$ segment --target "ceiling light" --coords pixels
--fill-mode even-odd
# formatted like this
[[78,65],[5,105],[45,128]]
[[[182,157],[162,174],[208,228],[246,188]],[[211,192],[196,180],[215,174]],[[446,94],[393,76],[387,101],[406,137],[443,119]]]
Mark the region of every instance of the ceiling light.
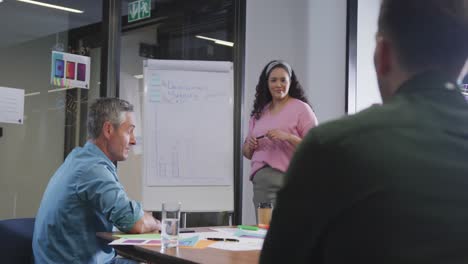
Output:
[[197,38],[208,40],[215,41],[218,39],[215,39],[203,36],[199,35],[196,35]]
[[234,44],[235,43],[226,41],[218,40],[214,42],[217,44],[228,46],[233,47]]
[[233,47],[234,43],[232,42],[221,40],[213,38],[211,38],[199,35],[196,35],[197,38],[213,41],[217,44]]
[[28,3],[37,5],[46,7],[53,8],[70,12],[77,13],[83,13],[83,11],[66,7],[55,5],[45,3],[37,1],[29,0],[19,0],[17,1]]
[[39,92],[31,92],[33,93],[29,93],[24,95],[25,97],[30,96],[38,95],[41,93]]
[[57,88],[46,91],[49,93],[52,93],[62,91],[73,89],[77,88],[75,87],[67,87],[63,88]]

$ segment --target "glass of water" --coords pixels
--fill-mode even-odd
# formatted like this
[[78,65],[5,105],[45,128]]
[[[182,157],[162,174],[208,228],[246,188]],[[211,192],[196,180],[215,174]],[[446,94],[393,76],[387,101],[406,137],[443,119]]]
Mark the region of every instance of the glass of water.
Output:
[[162,217],[161,215],[162,220],[161,237],[162,247],[165,248],[178,247],[178,242],[180,222],[181,204],[180,202],[163,202],[162,205]]

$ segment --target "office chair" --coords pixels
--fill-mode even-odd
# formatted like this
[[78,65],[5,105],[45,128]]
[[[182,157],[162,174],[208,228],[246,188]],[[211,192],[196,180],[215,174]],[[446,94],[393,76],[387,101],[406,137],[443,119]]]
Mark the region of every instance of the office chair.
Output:
[[16,263],[20,264],[24,263],[31,264],[33,259],[32,248],[32,239],[34,227],[34,218],[19,218],[15,219],[0,220],[0,236],[2,237],[2,241],[0,244],[0,261],[3,263]]

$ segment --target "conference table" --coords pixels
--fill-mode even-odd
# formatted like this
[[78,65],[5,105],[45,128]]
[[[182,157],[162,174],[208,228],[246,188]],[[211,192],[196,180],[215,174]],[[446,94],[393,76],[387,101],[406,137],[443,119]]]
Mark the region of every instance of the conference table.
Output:
[[[150,246],[146,245],[113,245],[119,255],[144,262],[170,264],[187,264],[191,263],[214,264],[251,264],[258,263],[260,254],[260,250],[242,251],[232,251],[210,248],[199,249],[186,247],[181,247],[166,249],[162,251],[159,245]],[[119,238],[113,233],[100,232],[95,235],[108,243]],[[210,232],[209,227],[199,227],[197,228],[189,228],[199,232]]]

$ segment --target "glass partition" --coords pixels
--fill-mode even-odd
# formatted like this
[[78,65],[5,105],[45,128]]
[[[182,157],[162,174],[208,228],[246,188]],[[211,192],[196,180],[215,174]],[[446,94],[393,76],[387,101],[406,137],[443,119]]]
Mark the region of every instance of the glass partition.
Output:
[[[17,1],[0,1],[0,24],[2,35],[0,39],[0,88],[5,87],[24,90],[24,122],[20,124],[0,123],[3,132],[0,138],[0,209],[0,219],[19,217],[33,217],[36,213],[45,188],[51,176],[63,161],[65,155],[75,146],[82,144],[86,136],[85,118],[89,99],[99,96],[100,60],[100,36],[102,16],[102,0],[88,0],[77,1],[65,0],[49,0],[44,2],[57,6],[48,7]],[[60,83],[51,84],[52,70],[60,69],[65,72],[65,79],[76,79],[80,73],[77,65],[52,65],[52,51],[56,51],[90,57],[89,88],[78,88],[73,85],[66,87]]]
[[[135,132],[137,136],[137,144],[127,161],[119,163],[118,167],[120,179],[131,197],[145,202],[143,197],[142,146],[143,142],[142,131],[143,73],[143,60],[148,59],[187,60],[234,61],[234,15],[235,0],[212,1],[208,0],[173,0],[169,1],[157,0],[151,2],[151,11],[149,17],[129,22],[129,13],[136,12],[130,4],[122,3],[122,22],[120,76],[120,97],[128,100],[136,106],[137,126]],[[228,224],[227,221],[213,224]],[[194,219],[189,219],[189,224]],[[213,221],[217,219],[215,214]]]

